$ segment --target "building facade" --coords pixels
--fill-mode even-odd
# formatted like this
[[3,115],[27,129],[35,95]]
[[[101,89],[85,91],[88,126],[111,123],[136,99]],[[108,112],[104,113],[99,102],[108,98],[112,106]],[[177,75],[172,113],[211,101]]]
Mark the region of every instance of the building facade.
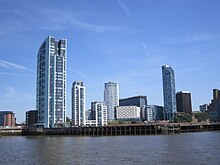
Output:
[[208,116],[210,120],[210,121],[215,122],[220,122],[220,90],[216,89],[213,89],[213,100],[212,98],[211,102],[208,107]]
[[36,110],[30,110],[26,112],[26,125],[28,128],[32,127],[36,124],[38,123],[38,111]]
[[199,106],[200,112],[207,112],[208,110],[208,104],[204,104]]
[[162,73],[163,85],[163,89],[164,107],[165,119],[168,120],[173,120],[175,116],[176,112],[176,100],[175,83],[175,78],[174,71],[170,66],[166,65],[165,65],[163,66],[162,67]]
[[38,112],[38,124],[40,124],[47,128],[52,127],[60,127],[64,125],[66,120],[66,65],[67,43],[66,39],[55,40],[55,38],[49,35],[42,44],[38,52],[37,61],[37,75],[36,108]]
[[149,105],[141,107],[141,112],[142,120],[144,121],[153,122],[157,121],[164,120],[164,110],[163,106],[153,105]]
[[91,105],[92,120],[96,120],[96,126],[106,126],[107,124],[107,106],[105,106],[104,102],[92,102]]
[[79,81],[74,81],[72,85],[72,125],[75,126],[81,126],[85,125],[86,119],[86,100],[85,87],[83,86],[83,82]]
[[111,82],[107,82],[109,83],[105,83],[104,96],[104,100],[105,104],[107,107],[107,119],[110,120],[114,120],[115,118],[115,107],[118,106],[119,106],[119,87],[117,83]]
[[15,114],[11,111],[0,111],[0,126],[4,127],[8,126],[6,127],[14,127],[16,124]]
[[177,108],[177,112],[181,112],[190,113],[192,112],[191,95],[190,92],[186,91],[179,91],[181,92],[177,92],[176,97]]
[[92,120],[93,118],[92,109],[88,109],[88,111],[87,109],[85,113],[87,114],[85,114],[86,120]]
[[147,96],[135,96],[133,97],[126,98],[124,99],[120,99],[119,102],[119,106],[135,106],[139,107],[146,106],[147,104]]
[[140,119],[140,107],[134,106],[117,106],[116,109],[116,119]]

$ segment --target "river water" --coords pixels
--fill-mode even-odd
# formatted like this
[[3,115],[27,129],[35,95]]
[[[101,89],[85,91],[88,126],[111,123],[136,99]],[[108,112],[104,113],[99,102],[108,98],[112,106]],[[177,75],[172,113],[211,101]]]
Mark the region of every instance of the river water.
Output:
[[171,135],[138,136],[114,136],[92,137],[61,136],[41,136],[25,137],[21,136],[9,137],[0,137],[0,165],[79,165],[83,164],[94,165],[100,164],[101,165],[113,165],[120,164],[132,165],[139,164],[174,165],[184,164],[191,165],[220,165],[220,132],[200,132],[198,133],[190,133]]

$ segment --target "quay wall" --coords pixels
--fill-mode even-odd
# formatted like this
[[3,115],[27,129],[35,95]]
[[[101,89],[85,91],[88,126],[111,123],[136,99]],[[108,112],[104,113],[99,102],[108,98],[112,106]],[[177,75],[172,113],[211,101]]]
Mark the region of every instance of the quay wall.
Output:
[[22,135],[23,129],[23,128],[14,127],[10,127],[6,128],[7,127],[3,127],[1,128],[0,129],[0,136],[13,136]]
[[24,128],[11,127],[7,128],[0,128],[0,136],[5,136],[22,135],[26,136],[31,135],[35,136],[36,135],[62,135],[83,136],[115,136],[142,135],[150,135],[171,134],[176,134],[190,132],[212,131],[220,131],[220,123],[204,124],[199,124],[179,123],[170,123],[166,124],[144,124],[134,125],[136,124],[128,125],[116,125],[100,127],[75,127],[53,128],[34,128],[30,129]]
[[176,134],[190,132],[212,131],[220,131],[220,123],[210,124],[187,124],[183,123],[179,124],[174,123],[176,124],[168,123],[170,124],[154,124],[132,125],[118,125],[99,127],[79,127],[57,128],[45,128],[41,130],[38,130],[38,132],[29,130],[25,130],[23,131],[23,135],[64,135],[83,136],[119,136],[126,135],[124,136],[131,135],[150,135],[171,134]]

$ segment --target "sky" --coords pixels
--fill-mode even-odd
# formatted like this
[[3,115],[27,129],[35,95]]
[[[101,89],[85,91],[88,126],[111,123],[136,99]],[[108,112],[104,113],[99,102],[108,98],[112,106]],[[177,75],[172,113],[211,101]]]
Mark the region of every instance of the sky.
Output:
[[176,91],[191,91],[193,110],[199,110],[199,105],[209,103],[212,98],[212,90],[220,87],[219,65],[220,59],[220,1],[216,0],[106,0],[68,0],[64,1],[56,0],[34,0],[36,1],[24,0],[19,1],[11,0],[0,0],[0,110],[10,110],[16,113],[17,122],[21,122],[25,121],[25,112],[32,109],[36,109],[36,80],[37,52],[42,42],[43,42],[49,34],[57,39],[63,38],[67,38],[67,116],[71,117],[71,86],[74,81],[83,81],[86,88],[86,95],[87,109],[90,109],[90,101],[103,101],[103,97],[104,83],[111,81],[119,83],[120,92],[120,98],[124,98],[139,95],[147,95],[149,104],[163,105],[162,75],[161,66],[166,64],[172,67],[175,73]]

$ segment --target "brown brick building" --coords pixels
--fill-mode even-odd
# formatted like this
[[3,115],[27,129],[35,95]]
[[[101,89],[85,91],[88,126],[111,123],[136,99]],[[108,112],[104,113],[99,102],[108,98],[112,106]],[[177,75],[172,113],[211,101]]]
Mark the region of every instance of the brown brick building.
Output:
[[5,126],[14,127],[16,124],[15,114],[11,111],[0,111],[0,126],[7,127]]

